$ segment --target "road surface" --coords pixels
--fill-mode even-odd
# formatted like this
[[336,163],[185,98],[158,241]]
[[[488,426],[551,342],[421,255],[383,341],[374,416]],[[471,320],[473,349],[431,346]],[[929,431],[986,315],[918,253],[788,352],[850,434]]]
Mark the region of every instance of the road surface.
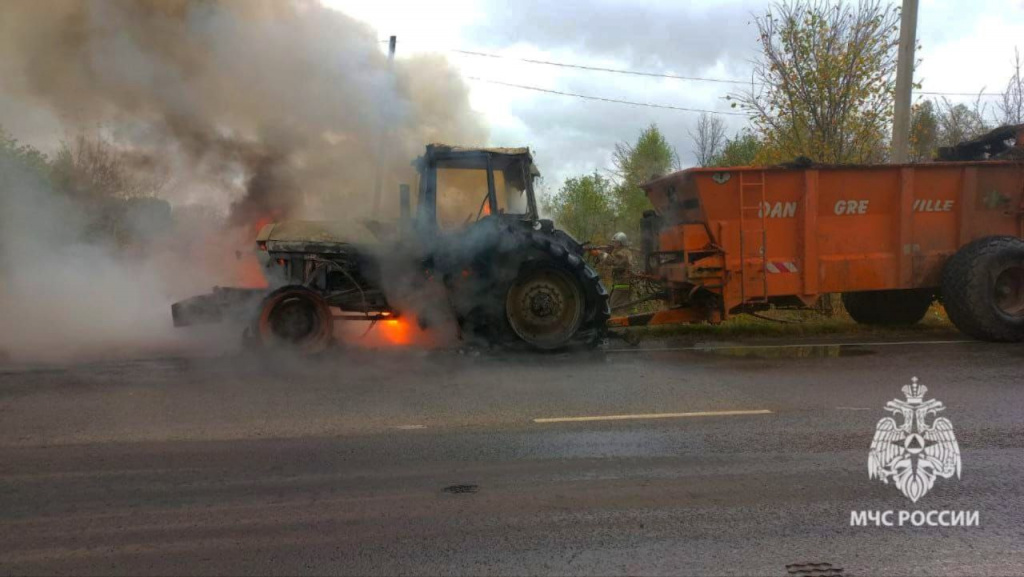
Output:
[[[1021,574],[1024,570],[1024,348],[962,341],[949,341],[810,346],[777,342],[684,348],[646,342],[641,348],[547,355],[468,354],[455,351],[350,351],[304,364],[288,358],[237,354],[41,366],[0,365],[0,574],[746,574],[787,575],[827,562],[833,574]],[[918,503],[911,503],[895,487],[867,477],[868,448],[884,407],[914,375],[946,406],[962,452],[962,478],[940,479]],[[850,527],[851,511],[978,510],[979,524],[973,527]]]

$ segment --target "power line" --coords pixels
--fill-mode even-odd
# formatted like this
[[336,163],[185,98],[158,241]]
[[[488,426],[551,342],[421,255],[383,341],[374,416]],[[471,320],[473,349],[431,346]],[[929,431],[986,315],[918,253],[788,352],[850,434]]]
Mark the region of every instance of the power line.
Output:
[[550,61],[516,57],[457,49],[449,49],[450,52],[467,55],[499,59],[507,59],[516,60],[528,63],[586,70],[649,77],[663,78],[679,80],[700,81],[730,84],[749,84],[748,81],[699,77],[692,77],[661,73],[612,68],[608,68],[576,64]]
[[655,108],[689,112],[704,113],[740,116],[747,116],[742,113],[689,108],[669,105],[647,103],[572,93],[532,86],[516,84],[470,76],[466,76],[467,79],[492,84],[552,94],[579,98],[589,100],[643,107]]
[[928,95],[951,96],[967,96],[978,97],[982,96],[991,97],[999,97],[1003,95],[1000,93],[976,92],[978,93],[956,92],[947,92],[925,91],[920,91],[914,90],[913,94]]
[[[687,76],[625,69],[600,67],[569,63],[518,57],[458,49],[447,49],[447,51],[459,54],[497,59],[514,60],[534,64],[620,74],[668,79],[742,85],[759,85],[750,81],[730,79]],[[1002,95],[998,93],[974,92],[959,92],[923,91],[915,90],[914,94],[948,96],[988,96],[993,97]]]
[[[512,60],[533,64],[600,72],[677,80],[706,82],[737,85],[760,85],[749,81],[731,79],[689,76],[616,68],[601,67],[570,63],[511,56],[467,50],[450,48],[444,50],[458,54],[495,59]],[[1002,94],[981,91],[977,92],[954,92],[913,90],[914,94],[933,96],[998,97]],[[389,40],[382,40],[381,43],[387,43]]]

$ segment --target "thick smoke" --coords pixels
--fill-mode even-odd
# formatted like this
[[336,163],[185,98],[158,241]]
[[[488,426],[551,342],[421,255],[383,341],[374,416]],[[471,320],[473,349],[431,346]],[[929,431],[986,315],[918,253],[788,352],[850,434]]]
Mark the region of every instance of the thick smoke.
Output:
[[[441,57],[399,59],[390,68],[374,30],[316,2],[276,0],[50,0],[0,3],[0,127],[10,116],[58,118],[63,130],[54,140],[84,131],[95,131],[136,160],[133,165],[165,180],[158,194],[174,208],[173,226],[132,251],[83,240],[82,200],[69,200],[10,166],[0,201],[0,349],[21,357],[45,356],[49,353],[156,343],[169,335],[168,303],[216,283],[229,284],[236,279],[235,252],[251,250],[253,228],[263,220],[287,218],[343,219],[353,223],[371,213],[375,166],[383,165],[382,219],[397,213],[397,184],[415,178],[409,163],[429,141],[481,144],[487,135],[470,109],[464,84]],[[198,213],[216,215],[201,226],[187,216]]]

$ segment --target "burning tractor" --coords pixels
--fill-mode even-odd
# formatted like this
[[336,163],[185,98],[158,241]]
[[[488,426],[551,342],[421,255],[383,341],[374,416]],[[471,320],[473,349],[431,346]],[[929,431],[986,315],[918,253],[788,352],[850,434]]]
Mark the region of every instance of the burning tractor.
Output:
[[333,340],[335,321],[385,321],[412,314],[422,326],[429,326],[443,317],[455,319],[461,337],[496,344],[523,344],[539,350],[559,349],[574,343],[593,345],[602,339],[610,313],[607,293],[595,271],[585,262],[583,245],[538,216],[533,181],[538,174],[528,148],[463,148],[431,144],[415,163],[420,177],[414,217],[407,186],[400,193],[401,216],[396,227],[370,221],[378,242],[356,243],[340,223],[291,221],[268,224],[259,231],[256,243],[268,289],[221,288],[171,305],[175,327],[237,319],[243,321],[245,338],[253,344],[311,353],[325,350]]

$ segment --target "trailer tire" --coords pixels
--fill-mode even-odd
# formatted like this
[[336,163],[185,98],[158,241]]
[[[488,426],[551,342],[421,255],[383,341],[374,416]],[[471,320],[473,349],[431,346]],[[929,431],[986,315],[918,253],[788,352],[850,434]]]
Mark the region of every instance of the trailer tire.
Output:
[[860,324],[886,326],[912,325],[923,319],[934,298],[934,291],[927,289],[908,289],[904,290],[889,290],[852,292],[842,293],[842,303],[853,320]]
[[306,287],[297,285],[289,285],[271,292],[262,302],[253,333],[262,347],[288,350],[308,354],[315,354],[323,351],[333,342],[333,316],[326,301],[320,294]]
[[942,300],[950,319],[959,330],[970,336],[981,340],[1004,342],[1018,342],[1024,340],[1024,240],[1010,236],[993,236],[979,239],[967,244],[948,260],[943,271],[942,288]]

